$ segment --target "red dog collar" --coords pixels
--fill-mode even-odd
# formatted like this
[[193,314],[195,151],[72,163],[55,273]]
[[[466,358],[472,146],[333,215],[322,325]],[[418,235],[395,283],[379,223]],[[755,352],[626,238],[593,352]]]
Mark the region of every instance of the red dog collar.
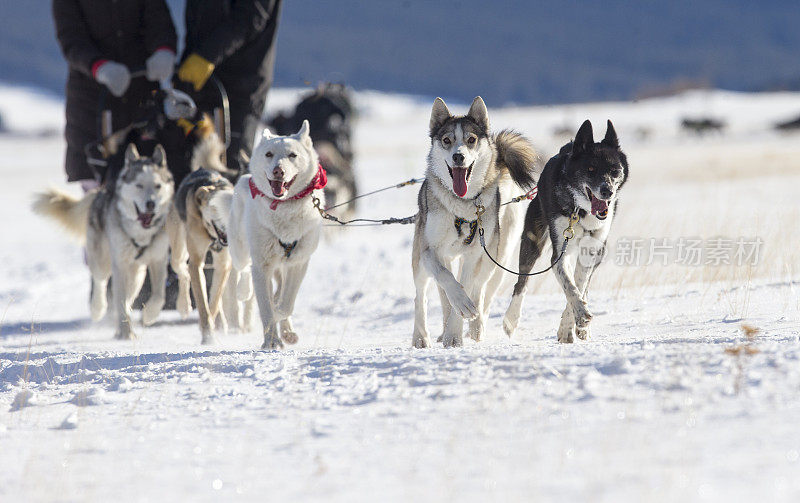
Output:
[[299,200],[309,195],[315,190],[324,188],[327,183],[327,175],[321,164],[319,164],[317,172],[312,180],[302,191],[288,199],[282,200],[274,199],[268,196],[258,188],[251,177],[249,181],[249,186],[252,198],[255,199],[259,196],[270,200],[270,209],[275,210],[280,203],[290,200]]

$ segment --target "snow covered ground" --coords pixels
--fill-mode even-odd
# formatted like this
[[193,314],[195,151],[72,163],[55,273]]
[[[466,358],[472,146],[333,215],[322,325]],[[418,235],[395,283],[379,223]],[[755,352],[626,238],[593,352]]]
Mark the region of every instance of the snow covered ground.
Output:
[[[770,133],[772,123],[800,114],[799,94],[746,95],[714,91],[646,101],[489,110],[495,128],[517,127],[550,156],[565,139],[552,133],[559,125],[574,129],[588,116],[600,132],[607,117],[615,121],[632,168],[612,239],[612,257],[600,270],[592,287],[593,339],[567,346],[556,344],[555,331],[565,301],[550,277],[536,280],[516,336],[508,341],[500,326],[508,295],[495,300],[486,341],[455,350],[410,348],[413,300],[410,266],[411,227],[333,229],[314,257],[294,316],[300,344],[280,353],[258,351],[260,334],[227,334],[218,347],[201,347],[195,316],[183,323],[173,311],[133,342],[111,341],[112,326],[88,322],[88,276],[80,248],[28,210],[33,191],[62,181],[63,140],[42,133],[63,126],[60,102],[19,89],[0,88],[0,112],[12,134],[0,135],[0,212],[3,231],[0,240],[0,501],[153,501],[282,500],[395,501],[399,500],[796,501],[800,495],[800,267],[797,188],[800,177],[800,136]],[[364,92],[358,94],[357,169],[363,191],[421,175],[427,146],[428,99]],[[758,263],[707,264],[713,238],[761,242]],[[363,201],[361,216],[404,216],[414,213],[415,188],[406,188]],[[678,131],[679,119],[695,115],[716,115],[730,124],[725,134],[696,139]],[[678,263],[679,239],[699,238],[704,248],[700,266]],[[648,264],[650,239],[665,240],[670,252]],[[291,104],[297,91],[277,90],[270,96],[273,109]],[[639,265],[624,265],[627,247],[639,239],[643,247]],[[434,301],[431,322],[436,333],[440,310]],[[751,338],[744,334],[743,323],[760,330]]]

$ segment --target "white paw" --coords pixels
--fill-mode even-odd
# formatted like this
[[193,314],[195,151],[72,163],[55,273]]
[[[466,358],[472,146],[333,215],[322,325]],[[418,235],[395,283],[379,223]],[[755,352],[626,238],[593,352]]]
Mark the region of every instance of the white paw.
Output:
[[579,339],[583,340],[587,340],[591,338],[591,331],[589,326],[588,325],[584,327],[578,327],[576,330],[576,337]]
[[427,348],[430,347],[430,342],[428,337],[417,333],[415,333],[412,339],[412,347],[419,349]]
[[506,313],[503,322],[503,327],[504,331],[510,339],[518,326],[519,318],[513,319],[509,313]]
[[164,303],[164,299],[149,300],[142,310],[142,322],[144,326],[150,326],[155,322],[163,308]]
[[574,341],[575,328],[573,326],[566,328],[562,326],[558,331],[558,343],[573,343]]
[[469,322],[468,333],[470,337],[477,342],[481,341],[484,333],[485,327],[483,320],[479,317],[474,319]]
[[459,288],[453,293],[452,298],[448,293],[448,300],[450,301],[452,308],[456,310],[463,319],[472,319],[478,316],[479,313],[477,308],[473,302],[469,297],[463,288],[459,286]]
[[292,345],[297,343],[299,339],[298,335],[293,331],[285,330],[281,330],[281,339],[287,344]]
[[462,337],[460,333],[446,333],[448,334],[443,334],[442,341],[445,348],[459,347],[463,347],[463,341]]
[[107,310],[107,306],[106,302],[97,302],[93,301],[91,307],[91,317],[94,322],[100,321],[104,316]]
[[125,323],[120,325],[120,326],[115,334],[114,338],[118,340],[134,340],[138,338],[134,331],[131,328],[129,323]]
[[592,315],[587,306],[586,302],[580,301],[574,309],[575,323],[578,327],[586,327],[592,319]]

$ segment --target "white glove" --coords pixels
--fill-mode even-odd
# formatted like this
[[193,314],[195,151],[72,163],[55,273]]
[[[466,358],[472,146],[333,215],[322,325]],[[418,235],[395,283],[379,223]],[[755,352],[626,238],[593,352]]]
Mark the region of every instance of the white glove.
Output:
[[175,65],[175,55],[170,49],[157,49],[146,61],[146,75],[148,80],[159,82],[171,78]]
[[131,79],[129,69],[124,65],[113,61],[109,61],[104,63],[96,69],[95,76],[96,81],[106,86],[113,95],[117,97],[124,95],[129,86]]

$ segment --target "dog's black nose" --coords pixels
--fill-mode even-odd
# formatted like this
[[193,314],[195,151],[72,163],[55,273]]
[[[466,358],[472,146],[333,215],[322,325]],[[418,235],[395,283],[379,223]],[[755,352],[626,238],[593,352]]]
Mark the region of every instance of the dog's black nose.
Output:
[[600,187],[600,191],[599,192],[602,199],[609,199],[613,196],[613,192],[609,186],[605,184]]
[[152,212],[155,208],[155,202],[152,200],[148,200],[146,203],[146,210],[150,212]]
[[454,153],[452,156],[453,160],[456,165],[463,165],[464,161],[464,155],[459,153]]
[[275,179],[279,179],[283,178],[284,174],[283,170],[280,166],[276,166],[273,170],[273,176]]

